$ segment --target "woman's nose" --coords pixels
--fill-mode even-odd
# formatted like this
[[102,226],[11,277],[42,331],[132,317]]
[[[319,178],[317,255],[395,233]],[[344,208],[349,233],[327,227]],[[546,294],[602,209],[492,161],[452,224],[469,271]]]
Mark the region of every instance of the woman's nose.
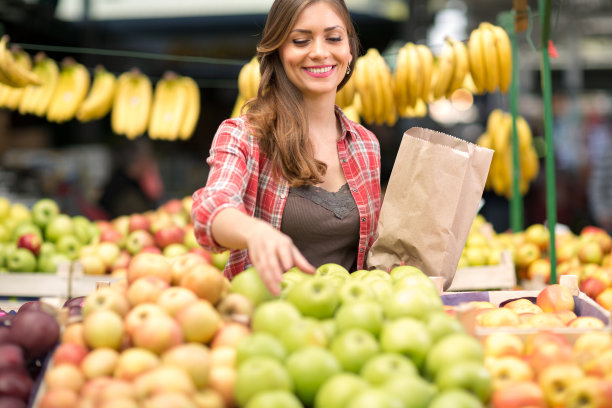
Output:
[[313,45],[311,49],[311,55],[314,57],[325,57],[328,52],[327,46],[326,45],[324,39],[320,38],[318,38],[313,41]]

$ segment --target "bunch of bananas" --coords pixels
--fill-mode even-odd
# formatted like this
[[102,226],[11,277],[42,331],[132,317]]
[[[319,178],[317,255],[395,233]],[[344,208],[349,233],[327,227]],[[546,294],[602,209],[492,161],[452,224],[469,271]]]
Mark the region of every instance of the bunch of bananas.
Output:
[[393,77],[393,92],[395,103],[400,117],[406,117],[423,116],[427,111],[427,107],[426,103],[430,100],[431,87],[434,63],[434,58],[429,48],[425,45],[408,42],[399,50],[397,57],[396,68]]
[[232,112],[231,117],[237,117],[241,114],[241,110],[244,104],[249,100],[257,96],[261,76],[259,64],[257,57],[254,57],[240,69],[238,80],[238,95]]
[[467,75],[470,71],[470,66],[467,47],[463,42],[447,37],[444,42],[442,49],[435,61],[432,82],[432,96],[434,101],[444,97],[449,98],[454,91],[462,87]]
[[34,58],[34,65],[32,72],[40,79],[41,85],[29,85],[25,87],[24,92],[19,105],[19,112],[22,114],[32,114],[40,117],[44,117],[59,80],[60,70],[58,64],[51,58],[42,53],[37,53]]
[[147,131],[152,103],[153,87],[150,79],[139,70],[135,68],[127,72],[122,73],[117,79],[116,87],[111,114],[111,126],[113,131],[119,135],[125,135],[129,140],[143,135]]
[[70,58],[65,58],[62,62],[58,81],[48,106],[46,114],[47,121],[61,123],[66,122],[74,118],[78,108],[87,95],[91,81],[90,75],[86,67]]
[[103,66],[100,65],[95,68],[93,82],[88,94],[79,107],[76,113],[76,118],[81,122],[87,122],[99,119],[107,115],[110,111],[112,107],[116,84],[116,78],[114,74],[107,71]]
[[478,25],[480,26],[471,32],[468,42],[468,50],[471,75],[475,86],[478,93],[493,92],[497,89],[503,93],[507,92],[511,81],[512,67],[512,58],[511,43],[508,35],[502,27],[487,22],[483,22]]
[[12,51],[7,47],[9,39],[8,35],[3,35],[0,39],[0,83],[15,88],[22,88],[28,85],[34,84],[39,85],[40,81],[36,74],[31,71],[32,65],[31,59],[28,54],[20,50],[15,52]]
[[396,123],[398,116],[393,93],[393,79],[390,69],[384,59],[376,49],[370,47],[365,54],[357,59],[355,66],[355,88],[359,98],[357,103],[358,109],[360,115],[366,123],[375,123],[379,125],[385,124],[392,126]]
[[178,75],[172,72],[167,72],[156,84],[148,127],[148,134],[151,139],[174,140],[178,139],[185,140],[191,137],[196,125],[200,107],[200,96],[198,84],[191,78]]
[[[486,130],[477,141],[478,145],[495,150],[485,185],[485,189],[494,191],[498,195],[511,198],[513,194],[513,171],[512,148],[512,116],[500,109],[494,109],[487,118]],[[520,172],[519,189],[524,196],[528,191],[530,182],[537,177],[539,170],[539,160],[533,144],[532,133],[528,123],[522,116],[518,116],[516,122],[519,147]]]
[[[4,84],[0,84],[0,107],[4,107],[13,110],[17,110],[19,106],[20,102],[23,97],[26,86],[22,87],[16,87]],[[20,49],[12,51],[5,50],[10,55],[14,62],[14,65],[20,67],[25,70],[30,70],[32,67],[32,62],[29,54]]]

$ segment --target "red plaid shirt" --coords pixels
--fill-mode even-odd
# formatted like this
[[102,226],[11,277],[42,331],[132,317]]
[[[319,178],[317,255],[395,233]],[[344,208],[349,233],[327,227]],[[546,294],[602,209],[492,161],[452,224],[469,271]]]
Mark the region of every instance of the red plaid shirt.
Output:
[[[210,170],[206,186],[194,192],[193,197],[192,218],[194,222],[194,232],[200,245],[207,249],[217,252],[225,250],[213,240],[211,228],[214,217],[223,209],[229,207],[237,208],[244,213],[261,219],[280,229],[283,212],[290,187],[288,181],[281,176],[275,179],[273,166],[264,153],[260,151],[257,139],[249,133],[245,117],[226,120],[219,126],[211,146],[210,155],[207,160]],[[337,114],[341,120],[342,135],[337,145],[341,164],[346,178],[359,211],[361,224],[357,268],[363,270],[367,253],[374,241],[381,204],[380,173],[380,153],[378,141],[373,133],[362,126],[349,120],[340,109],[336,108]],[[246,250],[232,250],[224,274],[230,279],[248,267],[250,263]]]

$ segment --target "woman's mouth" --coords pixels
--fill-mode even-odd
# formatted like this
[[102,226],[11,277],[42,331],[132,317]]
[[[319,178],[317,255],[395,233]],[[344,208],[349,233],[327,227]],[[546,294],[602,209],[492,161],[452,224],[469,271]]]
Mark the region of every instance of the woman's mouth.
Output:
[[328,66],[306,67],[304,68],[305,72],[309,74],[310,76],[318,78],[322,78],[330,76],[334,71],[335,69],[335,65],[328,65]]

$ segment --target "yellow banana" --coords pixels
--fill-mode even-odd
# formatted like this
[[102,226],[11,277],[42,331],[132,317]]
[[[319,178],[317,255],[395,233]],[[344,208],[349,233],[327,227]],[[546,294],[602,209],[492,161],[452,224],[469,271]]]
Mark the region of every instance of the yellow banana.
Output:
[[510,118],[509,115],[504,112],[500,109],[494,109],[490,114],[487,123],[486,131],[492,138],[492,148],[497,151],[507,150],[509,146],[509,140],[510,134],[506,130],[506,120]]
[[76,113],[76,118],[82,122],[86,122],[99,119],[107,115],[111,111],[115,90],[116,82],[116,78],[114,74],[107,71],[103,66],[98,66],[95,70],[93,82],[89,93],[79,107]]
[[379,77],[381,82],[383,95],[384,107],[385,107],[383,117],[380,119],[389,126],[393,126],[397,120],[397,111],[394,100],[393,93],[392,77],[390,69],[383,57],[382,56],[378,59],[379,69]]
[[424,99],[418,99],[413,107],[408,106],[405,112],[405,117],[413,118],[416,117],[422,117],[426,116],[427,112],[427,104],[422,100]]
[[250,82],[252,99],[257,97],[259,85],[261,77],[259,62],[255,56],[251,61],[251,78]]
[[365,66],[368,73],[367,77],[368,79],[368,85],[372,91],[372,95],[374,96],[374,122],[380,125],[385,121],[385,103],[383,89],[384,84],[381,80],[381,74],[379,70],[378,58],[382,58],[379,53],[375,48],[371,48],[367,51],[365,56],[368,62]]
[[421,96],[423,92],[423,84],[424,78],[421,64],[418,51],[413,43],[406,44],[407,50],[407,57],[409,62],[408,67],[408,106],[414,107],[417,101]]
[[374,104],[375,104],[373,92],[370,88],[368,73],[369,73],[368,68],[369,63],[364,54],[364,56],[359,57],[356,62],[354,75],[356,76],[356,90],[359,97],[360,113],[366,123],[374,123]]
[[243,95],[239,93],[237,97],[230,117],[233,118],[239,117],[241,115],[241,111],[243,106],[246,101],[246,99]]
[[51,98],[46,114],[47,120],[60,123],[71,120],[75,115],[78,108],[87,95],[91,80],[89,73],[83,65],[69,58],[64,60],[56,88]]
[[466,76],[469,71],[469,58],[467,48],[463,42],[455,40],[452,40],[452,44],[454,52],[455,62],[455,67],[453,75],[452,80],[446,94],[447,98],[450,98],[451,94],[456,90],[462,87]]
[[393,92],[397,109],[401,116],[404,116],[404,112],[408,105],[408,66],[409,64],[407,47],[404,46],[399,49],[396,61],[396,65],[393,77]]
[[429,102],[430,98],[431,85],[434,59],[431,51],[426,45],[420,44],[416,46],[422,69],[422,90],[421,97],[424,102]]
[[243,66],[240,71],[238,77],[238,87],[239,93],[245,97],[245,98],[249,99],[253,97],[252,92],[250,71],[252,67],[252,60],[251,60]]
[[355,78],[354,80],[355,75],[353,74],[340,90],[336,94],[335,102],[339,107],[343,109],[348,106],[352,105],[355,93]]
[[522,116],[518,116],[516,125],[517,127],[517,134],[519,141],[519,146],[521,153],[533,147],[532,143],[533,139],[531,129],[529,125],[526,120]]
[[450,38],[446,38],[440,54],[437,59],[436,70],[433,86],[433,96],[434,100],[440,99],[441,97],[445,96],[453,78],[455,66],[455,53]]
[[35,65],[33,70],[41,81],[41,85],[30,85],[26,88],[24,98],[20,107],[20,113],[24,114],[29,113],[40,117],[44,116],[58,83],[60,70],[56,62],[42,53],[35,55]]
[[521,154],[521,168],[523,179],[530,181],[534,180],[538,176],[540,166],[538,157],[536,152],[534,148],[530,148]]
[[471,32],[468,42],[468,51],[470,72],[474,85],[476,89],[476,93],[481,94],[485,92],[486,84],[485,75],[486,77],[484,55],[481,46],[481,31],[477,28]]
[[[17,110],[23,98],[25,89],[28,85],[21,87],[5,86],[2,104],[2,106],[13,110]],[[24,69],[31,70],[32,66],[32,62],[30,56],[24,51],[20,49],[13,51],[6,51],[12,55],[15,64],[20,66]]]
[[[30,84],[40,85],[40,80],[31,70],[31,59],[28,67],[28,64],[19,63],[15,58],[15,54],[9,50],[7,46],[9,39],[8,35],[4,35],[0,40],[0,73],[1,71],[0,81],[9,86],[16,88],[22,88]],[[23,59],[26,57],[22,54],[19,58]],[[29,60],[29,55],[27,57]]]
[[147,129],[151,107],[153,90],[151,82],[149,78],[137,69],[133,69],[120,75],[118,79],[116,92],[111,113],[111,125],[115,133],[123,135],[131,139],[141,136]]
[[512,54],[510,38],[504,29],[499,26],[492,25],[491,27],[494,37],[497,58],[498,62],[499,78],[499,86],[500,92],[505,93],[507,92],[511,82],[512,70]]
[[491,93],[495,91],[499,84],[499,67],[494,35],[491,29],[491,23],[483,22],[479,24],[479,29],[481,32],[481,47],[484,58],[485,66],[485,89]]
[[159,111],[155,113],[156,104],[160,102],[157,97],[158,88],[156,87],[151,114],[151,119],[158,114],[161,121],[161,131],[160,138],[166,140],[177,140],[179,131],[186,110],[187,102],[187,90],[180,82],[175,74],[167,77],[159,81],[158,84],[163,81],[165,82],[161,96],[162,97]]
[[151,110],[148,127],[148,134],[151,139],[169,139],[169,126],[168,121],[172,118],[172,114],[168,112],[168,117],[166,117],[167,111],[172,108],[173,103],[172,99],[171,82],[175,74],[166,73],[163,78],[156,83],[153,95]]
[[351,105],[344,108],[343,111],[347,118],[357,123],[361,122],[360,121],[359,118],[359,114],[357,109],[355,105]]
[[190,139],[194,132],[198,122],[200,115],[201,104],[200,99],[200,89],[197,83],[191,77],[183,76],[178,81],[185,87],[187,99],[187,103],[184,116],[179,131],[179,138],[182,140],[186,140]]

